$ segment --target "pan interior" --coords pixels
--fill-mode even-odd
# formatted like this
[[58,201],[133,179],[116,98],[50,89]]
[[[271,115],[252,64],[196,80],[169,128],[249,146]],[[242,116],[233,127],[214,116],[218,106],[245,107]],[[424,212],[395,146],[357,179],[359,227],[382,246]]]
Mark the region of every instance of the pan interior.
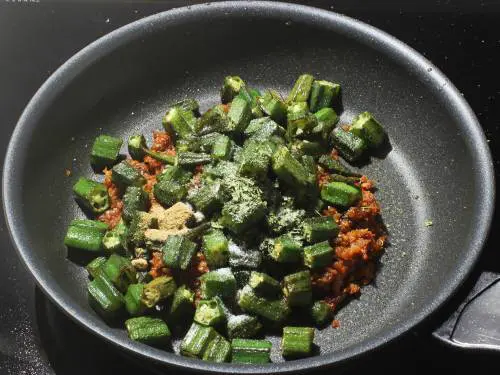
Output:
[[[322,354],[337,353],[365,344],[369,339],[384,337],[393,327],[426,310],[441,292],[442,285],[458,277],[456,273],[467,254],[473,232],[477,184],[470,145],[457,123],[457,115],[440,97],[426,78],[411,70],[407,65],[376,50],[376,45],[363,42],[346,32],[337,32],[320,22],[316,24],[304,22],[299,18],[290,21],[280,15],[262,14],[258,17],[235,11],[192,20],[189,15],[162,25],[145,25],[146,30],[110,51],[73,76],[71,81],[62,80],[56,94],[47,101],[41,109],[32,113],[36,126],[24,143],[27,152],[19,152],[20,175],[16,183],[20,190],[18,219],[24,239],[31,248],[30,258],[49,279],[56,283],[63,297],[70,300],[75,309],[89,316],[93,325],[125,339],[126,334],[118,328],[108,327],[88,306],[86,290],[86,273],[82,267],[67,258],[67,251],[62,242],[68,222],[81,214],[71,195],[71,187],[78,175],[90,176],[89,151],[95,136],[102,133],[124,137],[139,132],[150,135],[152,130],[161,129],[161,117],[171,102],[186,97],[196,97],[204,110],[218,101],[218,91],[224,75],[238,74],[252,86],[263,89],[271,86],[285,95],[301,72],[309,72],[322,79],[338,82],[342,85],[342,102],[341,123],[349,121],[356,113],[370,110],[387,129],[393,149],[384,158],[374,158],[361,170],[376,181],[384,221],[390,234],[390,244],[382,258],[376,281],[363,289],[360,298],[352,301],[337,314],[341,325],[339,329],[327,328],[317,333],[316,340]],[[278,339],[273,337],[273,361],[280,361]],[[65,169],[71,170],[73,176],[65,177]],[[433,226],[425,226],[425,220],[432,220]]]

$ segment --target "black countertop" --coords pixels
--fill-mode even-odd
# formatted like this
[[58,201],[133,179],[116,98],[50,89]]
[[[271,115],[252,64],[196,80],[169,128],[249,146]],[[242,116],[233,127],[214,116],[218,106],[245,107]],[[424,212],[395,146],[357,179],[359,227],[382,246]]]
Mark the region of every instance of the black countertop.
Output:
[[[498,175],[500,160],[500,86],[498,82],[498,59],[500,55],[500,1],[428,1],[408,2],[392,0],[365,1],[357,0],[331,1],[310,0],[301,2],[339,12],[362,20],[394,35],[419,51],[441,69],[455,84],[469,102],[479,118],[490,144]],[[9,137],[22,110],[43,81],[68,58],[87,44],[116,28],[150,14],[199,1],[111,2],[102,3],[77,1],[61,3],[42,0],[0,0],[0,154],[3,160]],[[150,373],[124,358],[107,344],[87,332],[59,311],[37,288],[18,258],[11,244],[2,214],[0,221],[0,233],[2,256],[0,264],[0,374],[43,375],[47,374],[68,375]],[[469,373],[471,368],[478,372],[494,369],[500,355],[492,353],[463,351],[442,344],[431,337],[431,333],[456,307],[472,287],[481,270],[500,272],[499,233],[493,230],[475,274],[441,313],[397,342],[356,362],[350,372],[375,369],[391,373],[405,372],[411,374],[440,370],[457,374]],[[498,227],[498,209],[494,226]]]

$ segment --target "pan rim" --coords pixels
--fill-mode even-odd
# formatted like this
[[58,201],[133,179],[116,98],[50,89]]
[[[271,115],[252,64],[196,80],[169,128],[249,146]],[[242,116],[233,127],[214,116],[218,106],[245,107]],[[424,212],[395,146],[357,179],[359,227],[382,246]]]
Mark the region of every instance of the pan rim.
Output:
[[230,1],[208,4],[202,4],[173,9],[146,17],[119,28],[93,42],[75,54],[53,73],[37,91],[24,110],[12,134],[6,153],[3,172],[2,191],[4,213],[11,240],[21,259],[45,294],[69,316],[89,331],[105,339],[132,354],[141,356],[160,364],[170,365],[183,369],[220,373],[243,373],[248,374],[271,373],[285,373],[317,369],[341,363],[372,351],[394,340],[416,326],[440,308],[465,281],[479,257],[488,234],[494,212],[495,188],[493,165],[486,138],[478,121],[471,108],[455,87],[438,68],[412,48],[385,32],[355,19],[332,12],[308,6],[267,1],[245,1],[244,8],[256,11],[268,12],[272,11],[281,16],[285,15],[306,21],[335,25],[336,29],[353,32],[353,38],[374,43],[374,48],[405,62],[419,74],[426,75],[435,87],[440,87],[442,97],[450,104],[461,119],[461,127],[471,141],[469,145],[474,154],[475,176],[481,176],[481,182],[477,187],[476,197],[484,197],[477,213],[478,219],[475,234],[471,241],[467,257],[455,272],[455,277],[440,290],[435,300],[425,309],[393,327],[384,335],[369,339],[362,344],[334,353],[288,362],[271,364],[263,366],[245,366],[230,364],[214,364],[191,359],[133,342],[110,331],[94,325],[92,314],[78,310],[78,306],[65,296],[57,283],[48,274],[40,272],[29,248],[22,237],[21,224],[16,221],[16,197],[20,194],[15,182],[18,169],[15,156],[22,146],[25,133],[29,135],[36,124],[30,120],[31,114],[43,109],[55,94],[64,89],[65,82],[69,82],[86,68],[113,49],[123,45],[134,38],[146,34],[163,23],[174,22],[175,18],[188,12],[193,17],[200,14],[229,11],[243,7],[241,2]]

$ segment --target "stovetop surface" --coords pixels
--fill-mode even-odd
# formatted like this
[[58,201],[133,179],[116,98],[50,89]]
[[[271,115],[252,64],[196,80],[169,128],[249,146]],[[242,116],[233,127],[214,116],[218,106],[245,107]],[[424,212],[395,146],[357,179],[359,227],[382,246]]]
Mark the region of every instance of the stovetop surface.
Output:
[[[416,49],[438,66],[454,83],[469,102],[479,119],[488,138],[498,175],[500,160],[500,88],[498,71],[500,52],[500,1],[422,1],[417,2],[388,0],[368,1],[354,0],[332,1],[311,0],[302,2],[312,6],[335,11],[357,18],[392,34]],[[179,6],[198,3],[194,1],[119,2],[109,1],[104,3],[77,1],[61,3],[42,0],[0,0],[0,153],[2,162],[10,135],[23,108],[41,84],[68,58],[87,44],[120,26],[148,15]],[[0,218],[0,243],[2,258],[0,262],[0,374],[50,375],[151,374],[130,359],[124,357],[108,344],[89,333],[66,316],[37,288],[12,247],[2,214]],[[479,373],[496,368],[500,355],[492,353],[463,351],[443,345],[431,337],[431,332],[453,311],[470,289],[481,270],[500,272],[499,234],[493,230],[483,255],[471,279],[440,314],[396,342],[354,363],[346,372],[358,373],[363,370],[413,374],[438,370],[456,374],[468,374],[472,369]],[[166,369],[164,374],[179,373]],[[498,209],[494,225],[498,227]]]

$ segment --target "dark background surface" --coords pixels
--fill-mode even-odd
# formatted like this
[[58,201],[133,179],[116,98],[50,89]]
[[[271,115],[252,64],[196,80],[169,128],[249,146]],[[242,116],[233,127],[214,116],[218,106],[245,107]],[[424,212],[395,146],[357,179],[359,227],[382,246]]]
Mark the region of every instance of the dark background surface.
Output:
[[[416,2],[389,0],[367,1],[356,0],[330,1],[301,1],[313,6],[339,12],[362,20],[396,36],[426,56],[450,78],[469,102],[479,118],[489,140],[496,167],[500,164],[500,85],[498,72],[500,51],[500,1],[421,1]],[[51,2],[44,0],[0,0],[0,155],[2,163],[9,137],[22,110],[42,82],[69,57],[95,39],[129,22],[163,10],[197,2],[190,1],[122,2]],[[2,214],[0,218],[0,245],[2,252],[0,264],[0,374],[54,374],[61,375],[149,373],[77,325],[57,309],[37,288],[18,258],[11,244]],[[439,370],[449,373],[462,374],[495,370],[500,359],[500,354],[464,351],[443,345],[431,337],[431,333],[457,306],[471,288],[480,272],[484,270],[500,272],[498,214],[489,240],[475,273],[443,311],[395,343],[354,363],[348,372],[373,371],[414,374]],[[164,370],[166,374],[175,372]]]

